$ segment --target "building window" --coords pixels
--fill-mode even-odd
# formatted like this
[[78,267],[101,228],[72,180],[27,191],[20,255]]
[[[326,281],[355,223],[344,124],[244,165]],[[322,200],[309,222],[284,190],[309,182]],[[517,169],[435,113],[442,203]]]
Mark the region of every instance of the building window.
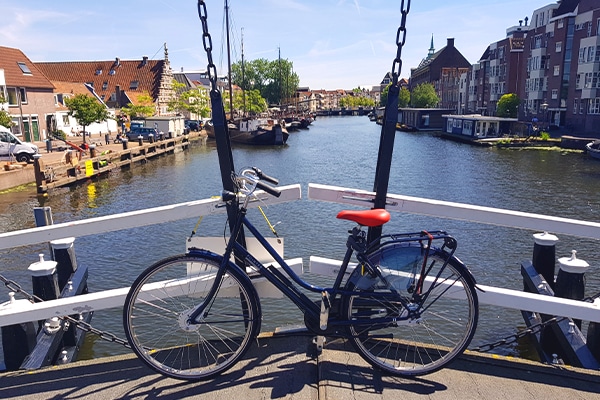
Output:
[[132,81],[131,80],[130,86],[130,90],[134,90],[138,88],[139,84],[140,83],[136,80]]
[[113,69],[112,68],[109,72],[109,75],[112,76],[117,72]]
[[564,24],[564,20],[563,19],[559,19],[557,22],[557,28],[563,28]]
[[102,85],[102,90],[107,90],[108,86],[108,81],[104,81]]
[[18,106],[19,104],[19,99],[21,104],[27,104],[27,94],[25,88],[17,88],[19,89],[12,87],[14,88],[7,88],[7,99],[9,106]]
[[560,74],[560,67],[559,65],[555,65],[554,68],[554,76],[559,76]]
[[28,75],[32,75],[32,73],[31,71],[24,62],[17,62],[17,63],[19,67],[23,73],[23,74]]
[[22,104],[27,104],[28,102],[27,98],[27,94],[25,88],[19,88],[20,94],[21,105]]
[[594,115],[600,114],[600,98],[595,98],[589,100],[588,114],[596,114]]
[[555,47],[555,51],[558,53],[562,51],[562,42],[556,42]]
[[573,114],[577,114],[578,104],[578,99],[576,98],[574,99],[573,108]]
[[553,89],[552,92],[552,99],[557,99],[558,97],[558,89]]
[[580,104],[579,110],[579,114],[583,114],[584,113],[585,105],[585,100],[583,99],[581,99]]
[[98,68],[95,73],[97,75],[101,75],[102,73],[102,69]]
[[595,50],[596,50],[595,46],[592,46],[588,48],[587,61],[588,62],[594,62],[595,56]]
[[70,125],[69,116],[65,114],[63,116],[62,114],[63,126],[68,127]]

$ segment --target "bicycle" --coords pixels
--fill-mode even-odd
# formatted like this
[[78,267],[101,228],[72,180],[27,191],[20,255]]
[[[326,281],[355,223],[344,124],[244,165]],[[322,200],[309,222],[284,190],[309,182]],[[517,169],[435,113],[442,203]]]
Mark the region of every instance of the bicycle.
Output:
[[[257,188],[278,197],[277,181],[256,168],[249,168],[232,176],[238,193],[222,192],[222,199],[226,204],[238,199],[239,215],[233,226],[224,254],[216,254],[207,250],[192,248],[187,253],[166,258],[147,268],[134,282],[126,298],[123,315],[125,332],[132,349],[145,364],[162,375],[185,380],[203,380],[212,378],[232,367],[244,354],[259,332],[262,318],[260,301],[252,282],[255,277],[263,277],[273,284],[303,312],[305,325],[316,337],[317,348],[321,350],[325,336],[344,337],[368,363],[390,374],[400,376],[418,376],[439,370],[464,351],[473,337],[478,321],[478,300],[475,280],[464,264],[454,256],[457,240],[442,231],[385,235],[368,244],[363,228],[385,224],[391,217],[385,209],[340,211],[337,217],[357,224],[349,233],[346,253],[332,288],[318,287],[304,281],[291,269],[247,218],[247,206]],[[265,266],[236,241],[243,226],[253,235],[281,267]],[[302,290],[319,294],[321,300],[311,300]],[[353,270],[350,264],[353,253],[358,261]],[[230,261],[233,253],[237,262]],[[442,244],[434,248],[433,242]]]

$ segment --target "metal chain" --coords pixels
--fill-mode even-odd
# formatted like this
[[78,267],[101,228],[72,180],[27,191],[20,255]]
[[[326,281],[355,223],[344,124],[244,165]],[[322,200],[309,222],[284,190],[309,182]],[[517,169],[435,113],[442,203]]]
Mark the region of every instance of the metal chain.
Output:
[[[58,318],[65,321],[65,330],[68,324],[73,324],[76,328],[89,333],[90,332],[97,335],[103,340],[123,345],[123,347],[130,348],[128,341],[119,337],[112,333],[100,330],[83,320],[77,319],[70,316],[63,316]],[[32,303],[39,302],[43,302],[44,300],[37,296],[30,294],[22,288],[19,284],[12,280],[6,278],[2,275],[0,275],[0,279],[11,292],[23,295],[26,299]]]
[[469,349],[473,351],[484,352],[488,352],[498,347],[508,345],[516,342],[520,339],[531,334],[534,335],[538,333],[546,327],[551,325],[555,323],[558,323],[566,319],[566,317],[554,317],[546,321],[536,324],[532,325],[528,328],[522,330],[514,334],[509,335],[501,339],[491,343],[486,344]]
[[198,12],[202,25],[203,34],[202,36],[204,49],[207,55],[208,60],[207,71],[209,80],[211,84],[211,91],[218,91],[217,84],[217,72],[216,67],[213,61],[212,52],[213,47],[212,43],[212,39],[210,34],[208,30],[207,13],[206,5],[204,0],[198,0]]
[[397,48],[397,53],[392,65],[391,74],[392,72],[392,84],[397,85],[399,76],[401,72],[402,66],[401,53],[406,40],[406,22],[407,16],[410,10],[410,6],[411,0],[401,0],[401,22],[397,32],[396,40]]

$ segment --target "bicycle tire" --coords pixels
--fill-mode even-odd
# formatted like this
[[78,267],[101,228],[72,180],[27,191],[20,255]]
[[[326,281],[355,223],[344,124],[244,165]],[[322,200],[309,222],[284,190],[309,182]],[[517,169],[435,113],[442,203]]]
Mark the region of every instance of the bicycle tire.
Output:
[[[179,255],[161,260],[148,268],[135,280],[126,297],[123,314],[123,321],[125,333],[131,347],[138,357],[153,370],[170,377],[185,380],[204,380],[209,379],[229,369],[242,357],[260,330],[261,314],[260,302],[251,281],[240,268],[230,263],[216,296],[212,299],[204,298],[212,284],[214,275],[220,266],[222,256],[207,252],[195,254]],[[210,300],[199,324],[188,324],[188,315],[197,305]]]
[[[472,339],[478,322],[478,298],[471,275],[460,261],[437,249],[429,250],[428,263],[431,267],[424,284],[424,289],[433,288],[420,306],[423,311],[418,318],[406,320],[408,311],[399,301],[398,295],[408,299],[412,297],[411,289],[420,277],[420,267],[423,261],[422,249],[417,246],[403,245],[381,250],[369,257],[384,272],[387,283],[364,273],[359,266],[351,275],[346,286],[347,290],[358,291],[359,295],[346,296],[344,306],[346,317],[351,323],[348,330],[349,340],[360,355],[373,366],[395,376],[415,376],[428,374],[440,369],[464,352]],[[434,284],[431,277],[440,272],[440,278]],[[449,260],[441,272],[444,261]]]

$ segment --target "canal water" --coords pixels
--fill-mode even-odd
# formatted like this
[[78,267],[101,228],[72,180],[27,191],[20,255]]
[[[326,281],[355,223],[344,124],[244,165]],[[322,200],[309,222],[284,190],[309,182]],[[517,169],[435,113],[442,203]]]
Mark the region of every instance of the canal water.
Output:
[[[445,140],[434,133],[414,133],[396,132],[389,189],[391,193],[594,221],[600,221],[600,163],[577,151],[480,148]],[[285,241],[285,257],[303,257],[307,266],[310,255],[340,259],[343,253],[348,222],[335,220],[335,215],[344,205],[308,200],[306,195],[308,182],[372,190],[381,128],[366,117],[320,117],[306,130],[291,133],[287,145],[275,148],[233,147],[235,167],[257,166],[267,173],[280,179],[281,184],[301,183],[304,200],[267,207],[264,211]],[[48,198],[40,200],[32,190],[0,195],[0,230],[6,232],[34,226],[32,208],[41,205],[51,207],[55,223],[77,220],[206,198],[219,194],[221,185],[216,148],[210,141],[205,145],[194,145],[187,151],[135,166],[131,170],[112,173],[106,178],[80,186],[51,192]],[[96,291],[129,286],[146,267],[163,257],[184,252],[186,239],[198,221],[194,219],[80,238],[75,243],[78,264],[89,266],[89,290]],[[408,214],[394,214],[383,232],[413,231],[443,229],[454,235],[459,243],[456,255],[469,266],[479,283],[521,290],[520,262],[531,259],[534,231],[523,230]],[[472,346],[485,344],[515,333],[524,323],[519,311],[482,306],[479,326]],[[557,247],[557,257],[569,256],[573,248],[591,265],[587,278],[587,296],[600,292],[600,258],[595,241],[561,235]],[[29,264],[36,261],[40,252],[48,254],[47,243],[0,252],[2,273],[29,290],[31,284],[26,269]],[[302,314],[288,300],[264,300],[263,330],[302,323]],[[128,350],[88,334],[82,355],[91,358],[122,353]],[[122,336],[121,309],[100,311],[94,314],[93,326]],[[226,223],[224,216],[207,216],[201,222],[197,235],[222,236]],[[526,341],[495,349],[497,353],[533,358]],[[257,211],[253,210],[251,216],[258,226],[266,227]],[[7,289],[0,289],[0,302],[8,298]],[[320,278],[305,273],[306,280],[318,282]]]

